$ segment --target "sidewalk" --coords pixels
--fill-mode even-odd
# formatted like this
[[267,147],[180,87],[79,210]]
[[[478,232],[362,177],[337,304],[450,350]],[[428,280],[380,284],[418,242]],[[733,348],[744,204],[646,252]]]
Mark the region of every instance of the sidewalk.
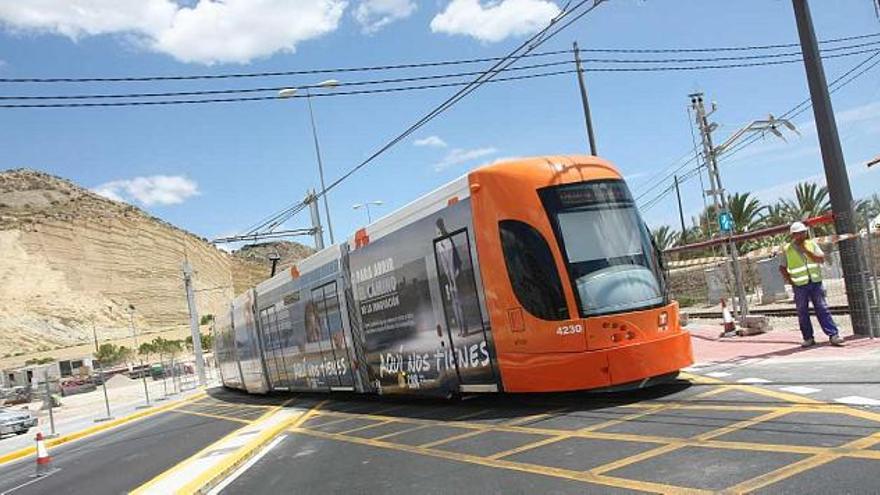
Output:
[[[60,435],[72,434],[102,424],[95,420],[107,417],[102,388],[99,386],[95,391],[70,396],[62,397],[62,405],[53,409],[53,413],[56,432]],[[108,386],[108,395],[111,413],[114,418],[120,418],[136,412],[145,405],[143,382],[139,380],[134,380],[121,386]],[[15,409],[28,408],[40,420],[37,426],[24,435],[8,436],[0,439],[0,456],[35,445],[33,438],[38,430],[47,435],[51,432],[48,410],[41,409],[43,401],[38,399],[28,404],[9,406]],[[165,385],[162,381],[147,381],[152,406],[161,406],[171,401],[188,397],[200,391],[197,387],[174,395],[170,379]],[[168,395],[164,394],[167,386]]]
[[872,339],[865,337],[846,336],[846,347],[834,347],[829,345],[827,337],[818,330],[816,334],[817,346],[805,349],[800,347],[802,336],[797,328],[783,327],[774,329],[764,334],[743,337],[719,338],[722,328],[720,324],[714,325],[702,322],[693,322],[685,328],[691,333],[695,360],[697,365],[750,362],[766,360],[781,361],[841,360],[875,358],[880,357],[880,339]]

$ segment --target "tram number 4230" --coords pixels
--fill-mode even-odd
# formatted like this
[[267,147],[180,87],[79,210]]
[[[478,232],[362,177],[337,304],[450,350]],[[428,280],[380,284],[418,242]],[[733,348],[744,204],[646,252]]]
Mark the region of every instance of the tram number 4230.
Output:
[[571,325],[565,325],[561,326],[556,329],[556,334],[562,336],[568,335],[579,334],[583,333],[583,324],[573,324]]

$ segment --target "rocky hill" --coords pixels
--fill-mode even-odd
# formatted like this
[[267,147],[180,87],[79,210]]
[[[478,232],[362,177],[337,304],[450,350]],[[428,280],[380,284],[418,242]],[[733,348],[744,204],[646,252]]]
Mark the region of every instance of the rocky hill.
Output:
[[[156,218],[133,206],[104,198],[63,179],[37,171],[20,169],[0,172],[0,335],[0,358],[66,347],[90,341],[94,324],[102,339],[129,336],[129,305],[134,305],[134,324],[141,334],[185,327],[188,321],[181,269],[184,258],[193,264],[197,304],[200,314],[215,314],[223,309],[234,294],[266,278],[271,265],[257,255],[258,250],[231,255],[216,248],[205,240]],[[282,257],[286,254],[288,263],[296,257],[308,254],[308,248],[292,243],[281,243]]]

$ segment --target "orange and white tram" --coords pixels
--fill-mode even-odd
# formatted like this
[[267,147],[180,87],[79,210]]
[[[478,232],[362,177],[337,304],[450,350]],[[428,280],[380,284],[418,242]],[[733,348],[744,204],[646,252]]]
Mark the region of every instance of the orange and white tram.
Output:
[[346,391],[387,394],[451,395],[470,392],[542,392],[642,386],[670,377],[693,362],[690,335],[680,327],[678,305],[668,299],[663,273],[649,233],[619,172],[609,162],[593,156],[548,156],[508,161],[481,167],[356,232],[348,241],[324,249],[239,296],[232,303],[229,314],[216,317],[215,352],[224,385],[258,394],[273,390]]

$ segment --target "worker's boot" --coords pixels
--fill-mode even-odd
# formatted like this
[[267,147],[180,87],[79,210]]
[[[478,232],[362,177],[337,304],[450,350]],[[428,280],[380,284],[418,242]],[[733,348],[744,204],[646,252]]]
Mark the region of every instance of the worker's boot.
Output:
[[815,345],[815,340],[812,338],[808,339],[807,339],[802,342],[801,347],[806,348],[811,347]]
[[830,342],[832,346],[841,347],[845,346],[845,343],[843,339],[839,335],[835,335],[831,337],[830,338]]

